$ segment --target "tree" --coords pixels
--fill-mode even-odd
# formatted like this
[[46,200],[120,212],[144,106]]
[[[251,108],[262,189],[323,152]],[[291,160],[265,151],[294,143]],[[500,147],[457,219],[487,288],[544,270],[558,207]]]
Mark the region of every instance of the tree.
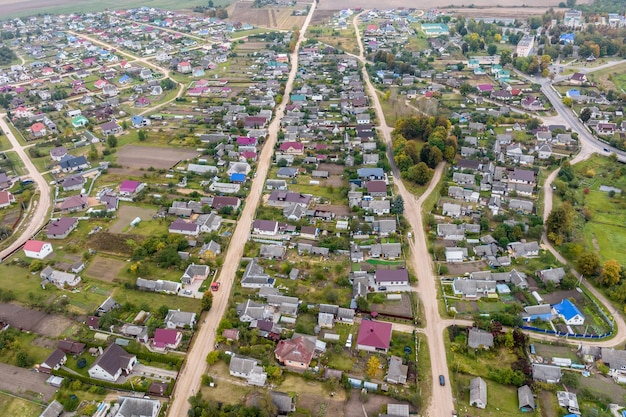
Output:
[[370,357],[367,362],[366,367],[366,373],[370,378],[374,378],[376,376],[381,365],[380,361],[377,356],[370,356]]
[[574,8],[576,4],[576,0],[566,0],[566,4],[568,8]]
[[116,147],[118,142],[117,138],[113,135],[108,135],[107,140],[107,144],[110,148],[114,148]]
[[16,357],[16,366],[26,368],[32,366],[33,364],[33,360],[28,354],[28,353],[21,349],[17,352]]
[[95,144],[92,143],[90,146],[90,150],[88,154],[88,158],[92,161],[98,159],[99,155],[97,148],[96,149]]
[[579,256],[577,262],[577,268],[580,273],[587,276],[592,276],[597,274],[600,266],[600,261],[596,253],[592,252],[585,252]]
[[137,133],[139,142],[140,141],[145,141],[147,138],[147,134],[145,130],[138,130]]
[[211,291],[209,290],[208,290],[204,292],[201,304],[202,311],[208,311],[210,310],[212,306],[213,296]]
[[579,380],[576,372],[563,372],[561,382],[569,388],[576,389],[579,387]]
[[488,47],[488,54],[491,55],[495,55],[497,52],[497,46],[494,44],[490,44]]
[[563,97],[562,101],[565,106],[570,107],[572,106],[573,101],[571,97]]
[[608,260],[603,264],[602,268],[602,272],[600,277],[600,281],[604,286],[611,287],[617,285],[620,281],[620,277],[621,267],[619,263],[615,260]]
[[364,311],[366,312],[369,311],[369,303],[366,297],[358,297],[356,301],[358,311]]
[[415,182],[420,185],[426,184],[432,177],[433,173],[431,169],[424,162],[420,162],[420,163],[411,167],[407,172],[407,178]]
[[506,49],[504,50],[502,50],[500,54],[500,65],[504,66],[511,63],[512,62],[511,51]]
[[569,239],[573,229],[574,211],[571,205],[566,202],[557,208],[553,208],[548,217],[546,224],[547,235],[549,239],[558,245]]
[[394,214],[399,214],[399,215],[403,214],[404,210],[404,202],[402,196],[398,195],[393,199],[391,206],[391,213]]
[[461,95],[466,96],[475,92],[476,92],[477,88],[466,82],[462,84],[461,85],[459,88]]
[[580,119],[585,123],[591,118],[592,113],[590,109],[586,107],[581,111],[580,115]]
[[219,351],[215,350],[212,350],[207,356],[206,361],[209,366],[215,364],[219,359]]
[[288,165],[288,161],[284,158],[280,158],[277,163],[277,166],[280,167],[286,167]]
[[32,272],[38,272],[42,270],[44,265],[42,261],[36,259],[32,261],[29,266],[29,271]]

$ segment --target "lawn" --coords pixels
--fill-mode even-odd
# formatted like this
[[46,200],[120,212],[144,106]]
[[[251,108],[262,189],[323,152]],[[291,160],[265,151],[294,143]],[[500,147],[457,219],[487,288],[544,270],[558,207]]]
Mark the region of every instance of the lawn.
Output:
[[15,417],[35,417],[39,416],[45,407],[41,405],[22,399],[0,392],[0,415]]
[[518,408],[517,387],[501,385],[491,381],[487,381],[487,406],[484,411],[469,406],[469,390],[470,380],[474,377],[467,375],[458,375],[452,389],[456,391],[457,405],[457,410],[460,415],[496,415],[500,417],[517,416],[525,415]]
[[404,261],[390,261],[378,259],[369,259],[365,262],[372,265],[380,265],[395,266],[404,265]]

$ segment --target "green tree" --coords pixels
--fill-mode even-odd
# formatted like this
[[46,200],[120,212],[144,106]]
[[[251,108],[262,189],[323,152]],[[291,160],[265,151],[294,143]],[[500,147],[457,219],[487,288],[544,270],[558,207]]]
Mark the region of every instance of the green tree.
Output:
[[411,167],[407,172],[407,178],[412,181],[416,182],[417,184],[422,185],[426,184],[432,177],[433,173],[431,169],[424,162],[420,162],[420,163]]
[[551,211],[546,222],[547,235],[550,240],[559,245],[568,240],[573,230],[574,211],[571,205],[566,202]]
[[397,195],[393,200],[391,204],[391,213],[394,214],[399,214],[399,215],[403,214],[404,210],[404,201],[401,195]]
[[28,353],[23,350],[19,349],[16,355],[16,366],[26,368],[32,366],[34,362],[32,358],[28,355]]
[[490,44],[488,47],[488,54],[491,55],[495,55],[497,52],[497,45],[493,44]]
[[475,87],[470,84],[466,82],[462,84],[461,85],[459,88],[461,95],[466,96],[469,94],[475,93],[477,91],[476,87]]
[[584,122],[587,122],[591,117],[592,113],[590,109],[586,107],[581,111],[580,115],[580,119]]
[[202,311],[208,311],[210,310],[212,306],[213,296],[211,291],[209,290],[208,290],[204,292],[201,304]]
[[114,148],[117,146],[118,142],[117,138],[113,135],[108,135],[107,140],[107,144],[110,148]]
[[206,361],[209,366],[214,364],[218,361],[220,356],[219,351],[215,350],[212,350],[207,356]]
[[597,255],[593,252],[588,251],[583,253],[578,257],[577,264],[577,268],[580,273],[586,276],[593,276],[597,274],[600,266],[600,261]]

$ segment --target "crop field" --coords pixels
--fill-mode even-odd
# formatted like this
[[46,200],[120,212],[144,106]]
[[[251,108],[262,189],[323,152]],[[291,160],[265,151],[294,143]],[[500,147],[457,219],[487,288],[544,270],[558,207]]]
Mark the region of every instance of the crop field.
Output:
[[103,256],[96,256],[90,263],[86,271],[86,275],[96,279],[108,282],[113,282],[126,265],[126,263],[122,261],[114,259],[102,257]]
[[[503,0],[497,2],[499,13],[500,16],[509,15],[514,16],[518,16],[522,14],[528,15],[529,14],[525,9],[540,8],[544,10],[551,6],[556,7],[560,1],[552,0],[528,0],[523,2],[524,8],[523,14],[519,9],[515,10],[516,6],[519,6],[519,1],[513,0]],[[423,9],[438,8],[459,8],[472,6],[471,10],[487,7],[492,9],[495,3],[491,0],[435,0],[427,3],[422,3]],[[340,2],[329,0],[320,0],[318,7],[319,10],[337,10],[349,8],[353,10],[358,7],[365,9],[375,9],[381,7],[381,3],[375,0],[344,0]],[[384,8],[388,9],[406,7],[404,8],[419,7],[420,5],[408,0],[391,0],[384,3]],[[579,4],[591,2],[589,0],[578,0]]]
[[117,163],[123,166],[133,169],[146,169],[152,167],[156,169],[168,169],[172,167],[180,161],[195,157],[198,153],[194,150],[187,150],[162,147],[164,148],[133,145],[125,145],[117,151]]
[[293,10],[305,10],[305,7],[298,7],[294,8],[290,7],[272,7],[254,8],[252,2],[237,2],[228,7],[228,11],[230,19],[237,21],[248,23],[255,26],[261,26],[269,28],[286,29],[292,29],[295,27],[301,27],[304,22],[306,16],[292,16]]

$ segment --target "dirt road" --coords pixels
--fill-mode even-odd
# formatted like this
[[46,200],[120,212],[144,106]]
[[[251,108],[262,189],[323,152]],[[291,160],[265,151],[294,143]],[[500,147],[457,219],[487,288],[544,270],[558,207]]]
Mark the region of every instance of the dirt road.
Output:
[[[186,416],[189,406],[188,397],[197,393],[200,386],[201,377],[206,371],[206,356],[214,349],[216,329],[227,308],[234,278],[243,254],[245,243],[248,239],[255,212],[260,200],[273,155],[281,120],[285,113],[285,106],[288,100],[286,99],[277,107],[275,116],[268,128],[268,137],[260,155],[257,170],[257,175],[250,188],[250,192],[236,228],[234,232],[225,258],[226,260],[220,272],[218,279],[221,283],[220,290],[214,293],[213,305],[200,324],[192,346],[188,352],[186,363],[182,370],[175,388],[173,400],[168,411],[168,415],[174,417]],[[298,51],[317,4],[312,2],[309,13],[301,30],[297,45],[291,56],[291,69],[285,90],[284,97],[290,97],[298,67]]]
[[[440,164],[436,169],[428,188],[419,199],[407,191],[402,182],[400,172],[394,161],[391,140],[392,127],[387,126],[380,101],[367,72],[363,66],[362,73],[379,122],[377,128],[387,145],[387,156],[392,167],[397,190],[404,200],[404,214],[413,231],[413,240],[409,239],[412,251],[412,255],[408,260],[418,277],[417,289],[425,312],[426,326],[423,330],[428,339],[431,363],[432,378],[437,381],[440,375],[448,375],[448,370],[446,354],[442,332],[444,327],[440,324],[441,318],[438,311],[437,290],[437,280],[433,270],[432,262],[428,251],[422,217],[422,205],[438,184],[445,167],[444,163]],[[443,386],[433,384],[433,393],[432,398],[437,400],[431,402],[426,412],[419,412],[432,417],[448,417],[454,408],[454,403],[450,383]],[[359,15],[353,21],[354,28],[360,51],[358,58],[365,64],[363,43],[358,27]]]
[[6,114],[0,114],[0,128],[8,138],[12,148],[8,150],[14,150],[23,162],[27,172],[27,176],[31,178],[37,186],[39,194],[39,200],[35,196],[32,201],[34,209],[28,212],[26,216],[18,226],[15,233],[19,233],[19,237],[8,247],[4,250],[0,252],[0,261],[20,247],[36,233],[48,220],[48,211],[51,205],[51,195],[50,188],[43,176],[39,172],[31,161],[23,147],[10,129],[5,119]]

